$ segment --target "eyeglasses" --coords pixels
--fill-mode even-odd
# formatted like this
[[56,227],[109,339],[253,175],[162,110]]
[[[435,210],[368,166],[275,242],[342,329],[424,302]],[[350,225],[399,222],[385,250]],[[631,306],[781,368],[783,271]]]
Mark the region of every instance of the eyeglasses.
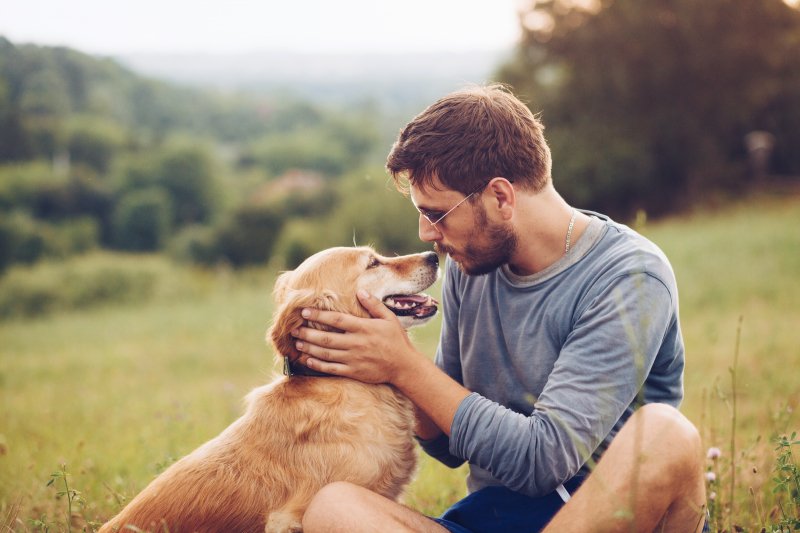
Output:
[[439,230],[438,224],[458,207],[472,196],[478,191],[476,191],[469,194],[456,204],[450,209],[435,220],[432,220],[431,215],[426,213],[423,209],[417,208],[420,213],[435,229]]
[[437,213],[418,208],[415,204],[415,207],[418,211],[437,231],[442,231],[438,226],[445,218],[457,208],[471,197],[485,188],[491,182],[486,182],[470,193],[439,217],[432,216]]

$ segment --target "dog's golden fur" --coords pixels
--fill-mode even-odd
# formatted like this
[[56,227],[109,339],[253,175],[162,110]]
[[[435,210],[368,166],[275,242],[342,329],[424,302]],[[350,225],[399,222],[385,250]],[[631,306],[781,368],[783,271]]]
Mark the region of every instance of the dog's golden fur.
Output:
[[[216,437],[166,469],[99,531],[127,531],[126,526],[158,532],[275,532],[300,531],[302,515],[313,495],[327,483],[344,479],[396,500],[413,475],[417,459],[412,437],[414,420],[411,403],[390,385],[369,385],[341,377],[281,377],[249,393],[245,414]],[[283,274],[277,281],[274,293],[276,309],[269,335],[279,357],[299,358],[290,332],[302,324],[301,308],[314,307],[367,316],[354,294],[361,288],[382,299],[393,294],[411,294],[425,289],[436,279],[437,269],[429,254],[387,258],[376,255],[371,248],[333,248],[312,256],[294,271]],[[400,317],[405,327],[427,320],[432,313],[417,320],[410,316]]]

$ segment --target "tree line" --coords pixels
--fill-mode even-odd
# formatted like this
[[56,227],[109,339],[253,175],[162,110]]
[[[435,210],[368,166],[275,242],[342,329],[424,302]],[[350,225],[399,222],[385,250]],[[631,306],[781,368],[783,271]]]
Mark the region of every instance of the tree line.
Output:
[[682,210],[709,196],[741,194],[759,174],[752,167],[745,138],[757,131],[772,143],[769,172],[790,176],[800,176],[800,11],[781,0],[601,0],[591,2],[568,0],[537,0],[519,14],[524,33],[512,59],[499,70],[499,76],[527,98],[532,110],[542,113],[554,158],[554,173],[561,191],[579,206],[597,206],[622,218],[630,217],[639,209],[656,215]]
[[[179,87],[138,76],[113,61],[67,49],[14,44],[0,37],[0,271],[14,263],[32,263],[43,257],[61,257],[99,247],[130,251],[164,251],[195,263],[245,265],[280,257],[289,267],[319,248],[336,244],[371,243],[391,254],[418,250],[415,212],[408,202],[395,192],[381,165],[389,147],[378,109],[366,103],[339,109],[285,96],[222,93]],[[800,176],[800,11],[779,0],[599,0],[540,0],[520,12],[523,35],[512,57],[499,66],[494,79],[509,84],[543,120],[554,157],[554,178],[560,191],[574,204],[627,220],[640,211],[653,215],[673,214],[713,195],[735,196],[750,187],[755,176],[745,139],[751,132],[761,132],[773,145],[767,164],[773,175]]]
[[[14,263],[32,263],[44,257],[61,257],[99,247],[129,251],[168,251],[189,261],[212,264],[223,260],[235,266],[268,261],[281,235],[287,233],[282,252],[296,257],[325,244],[318,235],[330,235],[330,225],[322,221],[338,207],[339,192],[348,180],[364,180],[370,176],[364,165],[378,161],[374,111],[367,105],[337,111],[288,97],[231,95],[176,87],[137,76],[111,60],[95,58],[70,49],[17,45],[0,38],[0,270]],[[303,231],[300,223],[325,226],[325,232]]]

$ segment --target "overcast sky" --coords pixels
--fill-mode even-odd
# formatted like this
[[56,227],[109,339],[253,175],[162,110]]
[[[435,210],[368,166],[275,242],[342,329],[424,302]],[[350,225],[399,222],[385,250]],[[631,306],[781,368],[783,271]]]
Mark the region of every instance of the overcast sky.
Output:
[[108,55],[142,52],[190,52],[219,53],[272,50],[286,50],[306,52],[398,52],[491,50],[510,47],[519,36],[516,12],[518,0],[229,0],[0,0],[0,34],[14,42],[69,46],[91,54]]

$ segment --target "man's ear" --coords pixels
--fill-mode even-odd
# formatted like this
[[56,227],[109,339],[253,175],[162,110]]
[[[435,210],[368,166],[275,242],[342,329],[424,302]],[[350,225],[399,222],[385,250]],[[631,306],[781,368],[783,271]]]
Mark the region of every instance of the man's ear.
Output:
[[503,219],[508,220],[513,214],[516,204],[516,193],[512,184],[506,178],[500,177],[495,177],[488,183],[487,188],[492,194],[492,207],[494,207]]
[[[332,330],[332,328],[313,322],[306,322],[301,315],[302,308],[313,308],[325,310],[344,311],[339,296],[331,291],[325,291],[321,294],[316,294],[310,289],[300,290],[281,287],[280,292],[281,299],[276,299],[276,304],[280,305],[273,316],[273,323],[267,334],[267,339],[270,340],[276,351],[276,356],[283,357],[289,357],[291,361],[295,361],[300,355],[295,346],[296,339],[290,334],[293,330],[305,325],[312,328],[324,330]],[[276,293],[280,289],[276,288]]]

